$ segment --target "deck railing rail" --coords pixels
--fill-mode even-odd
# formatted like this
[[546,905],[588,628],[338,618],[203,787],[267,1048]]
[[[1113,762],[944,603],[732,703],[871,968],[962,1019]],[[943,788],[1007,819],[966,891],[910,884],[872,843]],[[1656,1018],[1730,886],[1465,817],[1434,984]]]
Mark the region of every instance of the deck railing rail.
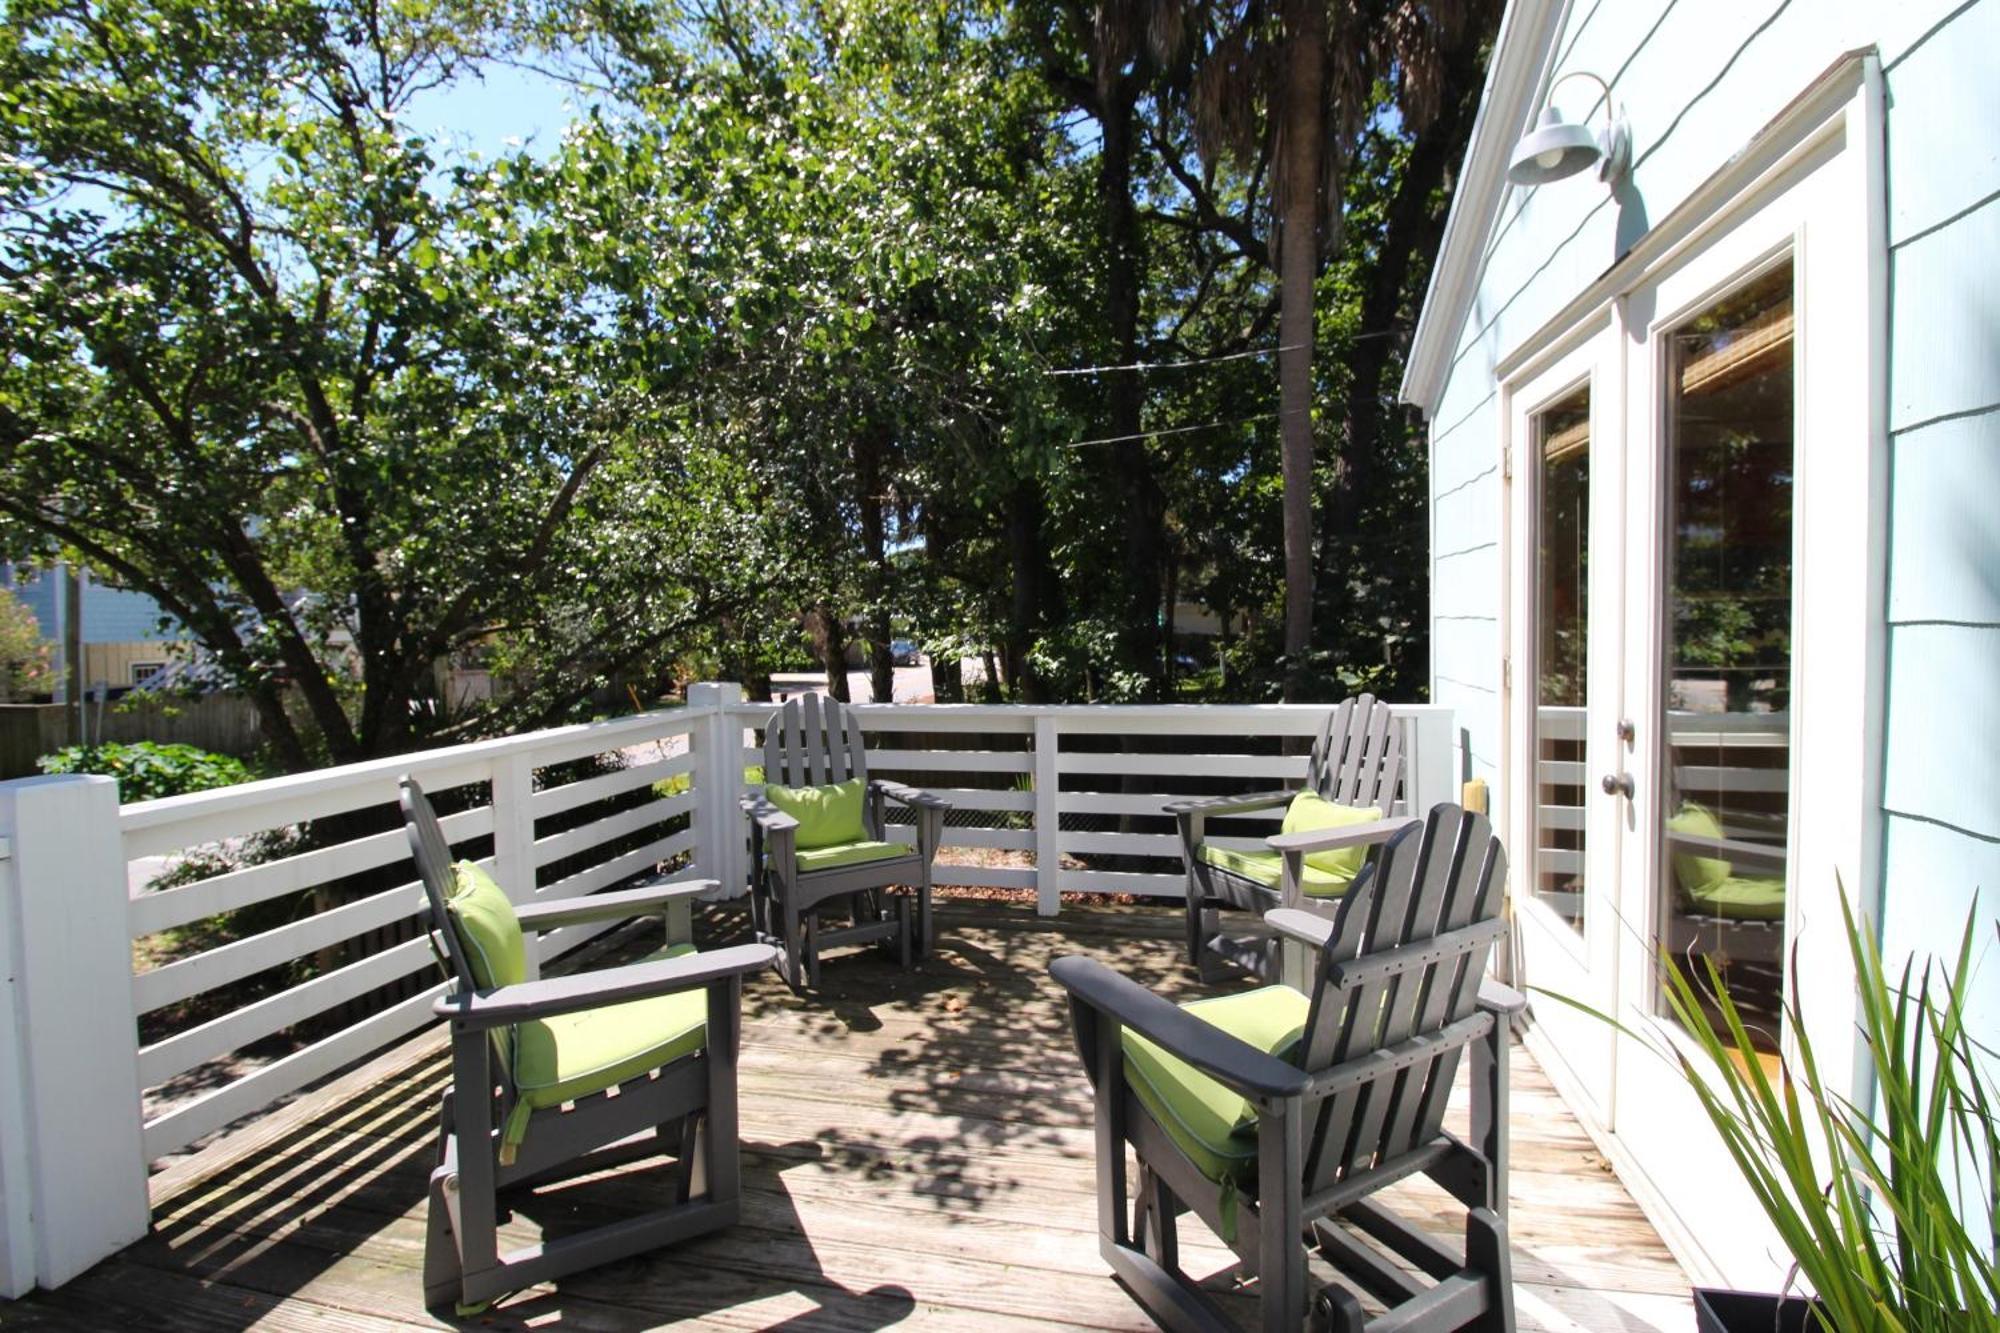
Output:
[[[432,1022],[433,960],[420,928],[421,898],[394,809],[396,778],[410,772],[438,799],[453,847],[486,866],[517,903],[594,893],[648,874],[719,880],[724,897],[743,893],[749,867],[739,796],[760,777],[759,730],[772,705],[747,701],[734,683],[692,685],[687,706],[304,773],[212,791],[116,807],[99,779],[45,779],[0,785],[0,947],[10,965],[0,997],[0,1079],[24,1091],[0,1107],[0,1295],[59,1282],[143,1231],[144,1168]],[[1032,889],[1040,912],[1055,915],[1066,891],[1178,897],[1177,842],[1159,807],[1176,796],[1294,785],[1305,775],[1304,743],[1324,721],[1326,705],[862,705],[854,709],[868,738],[872,773],[927,785],[954,801],[938,882]],[[1460,762],[1450,709],[1399,706],[1408,768],[1399,807],[1416,810],[1456,795]],[[71,1188],[60,1175],[30,1179],[62,1137],[129,1137],[113,1154],[130,1208],[68,1209],[45,1201]],[[10,1040],[10,1033],[66,1021],[54,1007],[86,994],[116,1038],[96,1049]],[[36,1105],[57,1080],[62,1098],[98,1096],[88,1126],[38,1123]],[[204,929],[225,915],[259,908],[282,919],[248,935]],[[578,946],[604,926],[562,932],[547,956]],[[1264,829],[1249,821],[1232,830],[1247,843]]]

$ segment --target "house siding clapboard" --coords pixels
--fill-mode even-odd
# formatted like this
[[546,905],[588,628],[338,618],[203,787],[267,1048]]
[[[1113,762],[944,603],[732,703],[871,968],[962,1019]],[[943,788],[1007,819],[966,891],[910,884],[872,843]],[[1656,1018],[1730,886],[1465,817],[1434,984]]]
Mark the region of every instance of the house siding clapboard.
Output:
[[[1649,225],[1667,216],[1845,51],[1874,47],[1884,68],[1889,278],[1889,544],[1882,885],[1885,943],[1893,953],[1946,951],[1978,893],[1988,949],[2000,901],[2000,588],[2000,200],[2000,0],[1889,5],[1833,0],[1637,4],[1576,0],[1562,17],[1551,78],[1585,69],[1607,78],[1631,122],[1636,156],[1630,186],[1615,195],[1585,178],[1530,191],[1507,186],[1485,247],[1476,289],[1431,417],[1433,701],[1455,708],[1468,737],[1471,775],[1498,783],[1500,769],[1504,505],[1497,365],[1602,274]],[[2000,955],[1978,977],[1974,1019],[1986,1032],[2000,1030]],[[1599,119],[1594,85],[1572,80],[1556,96],[1569,118]]]

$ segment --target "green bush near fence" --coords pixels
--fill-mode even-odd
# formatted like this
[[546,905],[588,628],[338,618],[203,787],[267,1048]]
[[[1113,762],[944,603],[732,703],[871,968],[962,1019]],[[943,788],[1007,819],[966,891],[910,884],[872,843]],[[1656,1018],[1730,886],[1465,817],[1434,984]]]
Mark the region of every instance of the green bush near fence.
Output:
[[117,779],[121,804],[233,785],[253,780],[257,775],[244,761],[186,744],[139,742],[67,747],[40,759],[38,765],[44,774],[103,774]]

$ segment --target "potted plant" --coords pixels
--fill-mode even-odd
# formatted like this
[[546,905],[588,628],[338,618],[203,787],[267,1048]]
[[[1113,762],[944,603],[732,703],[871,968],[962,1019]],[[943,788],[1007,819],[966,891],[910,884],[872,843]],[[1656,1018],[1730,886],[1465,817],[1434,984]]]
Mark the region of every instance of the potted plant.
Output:
[[1736,1055],[1751,1048],[1751,1034],[1716,963],[1704,956],[1694,976],[1662,954],[1663,991],[1672,1015],[1692,1037],[1693,1055],[1676,1043],[1658,1042],[1679,1067],[1795,1263],[1785,1294],[1696,1291],[1697,1327],[1704,1333],[1923,1333],[2000,1328],[2000,1140],[1993,1069],[2000,1064],[2000,1051],[1966,1027],[1964,1013],[1979,930],[1970,912],[1950,970],[1935,959],[1890,976],[1871,928],[1856,920],[1843,892],[1843,915],[1855,970],[1858,1023],[1873,1074],[1874,1104],[1859,1105],[1823,1081],[1793,985],[1785,1002],[1793,1044],[1774,1079],[1758,1061]]

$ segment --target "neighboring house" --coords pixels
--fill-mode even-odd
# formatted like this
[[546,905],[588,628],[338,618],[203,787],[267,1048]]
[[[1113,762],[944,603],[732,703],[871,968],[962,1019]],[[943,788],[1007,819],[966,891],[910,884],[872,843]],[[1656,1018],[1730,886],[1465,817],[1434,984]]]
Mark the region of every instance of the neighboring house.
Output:
[[[1781,987],[1795,986],[1819,1060],[1866,1105],[1838,895],[1843,884],[1895,955],[1948,951],[1976,898],[1989,955],[2000,901],[2000,179],[2000,1],[1750,0],[1746,3],[1512,0],[1402,386],[1430,420],[1433,700],[1456,709],[1512,852],[1517,954],[1524,979],[1675,1039],[1657,1001],[1655,950],[1718,962],[1766,1029],[1743,1058],[1765,1060],[1796,1036],[1777,1010]],[[1542,998],[1529,1041],[1697,1277],[1768,1287],[1785,1264],[1675,1070],[1602,1022]],[[1631,134],[1631,171],[1608,186],[1591,171],[1537,184],[1509,183],[1510,160],[1549,100],[1594,131],[1607,119],[1597,82],[1599,75]],[[2000,955],[1977,978],[1972,1030],[2000,1032]],[[1529,181],[1563,166],[1560,145],[1544,138],[1515,170]]]
[[[160,606],[145,594],[112,587],[96,581],[84,571],[80,598],[85,688],[92,691],[102,685],[114,692],[145,684],[185,657],[186,641],[171,624],[162,629]],[[63,579],[61,566],[25,568],[0,563],[0,587],[10,588],[33,612],[59,659],[65,643]],[[56,688],[59,695],[68,680],[66,668],[58,672]]]

